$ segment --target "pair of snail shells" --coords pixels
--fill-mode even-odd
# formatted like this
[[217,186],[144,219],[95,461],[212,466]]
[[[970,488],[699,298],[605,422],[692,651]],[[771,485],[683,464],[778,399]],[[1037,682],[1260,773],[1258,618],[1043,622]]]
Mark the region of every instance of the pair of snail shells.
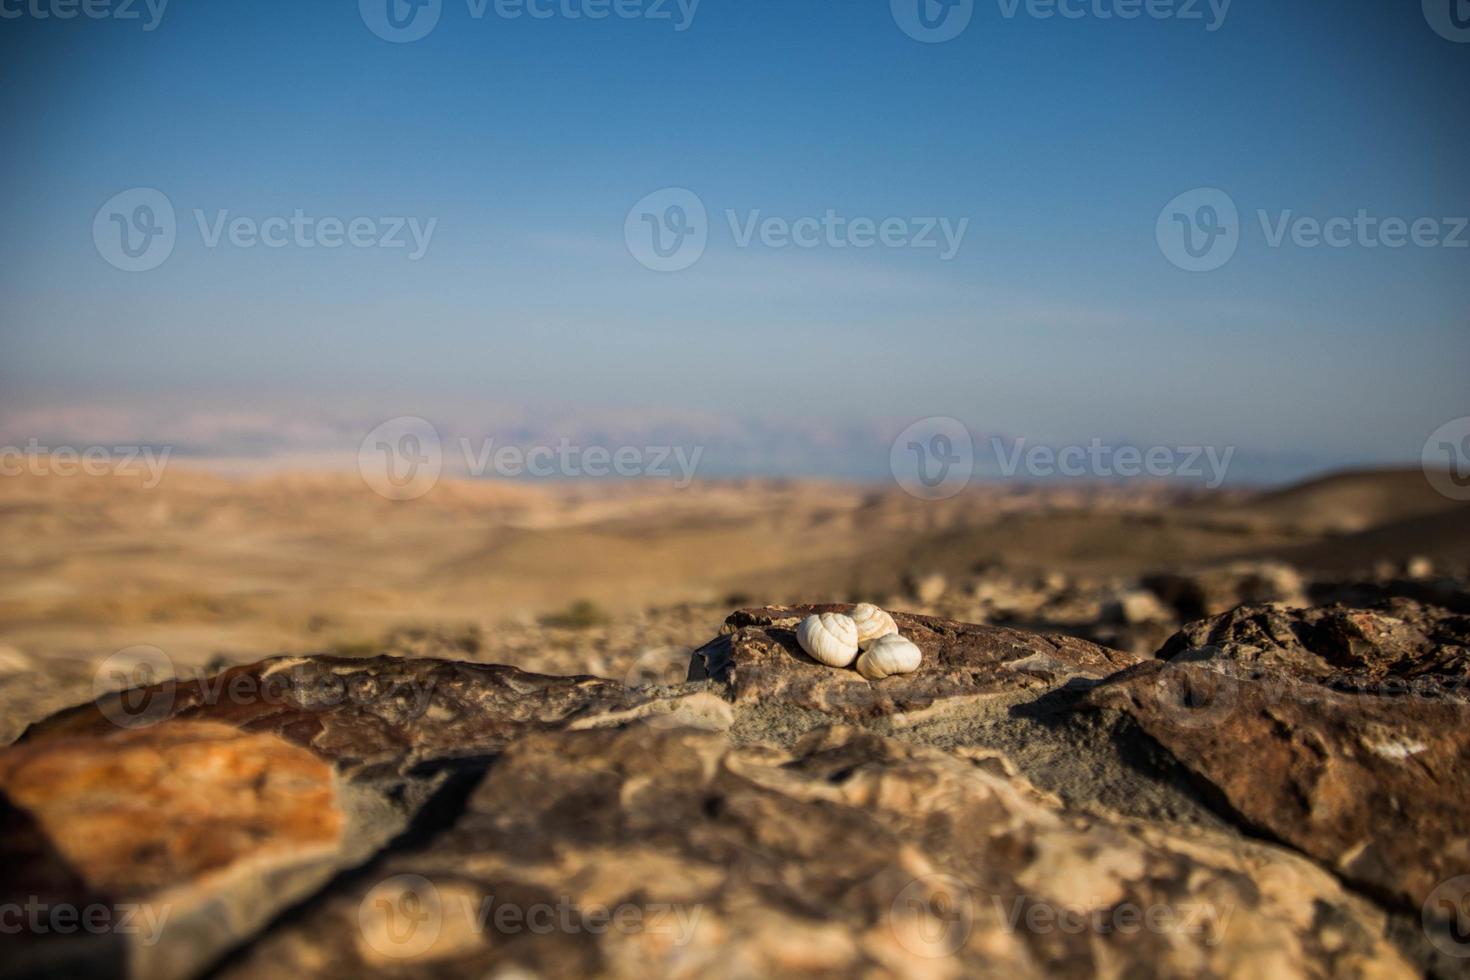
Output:
[[796,628],[797,639],[802,649],[819,662],[832,667],[845,667],[851,664],[858,654],[859,629],[854,620],[846,615],[835,613],[823,613],[806,617]]
[[867,650],[875,641],[884,636],[898,633],[897,625],[889,613],[871,603],[860,603],[855,606],[849,615],[858,628],[858,645],[860,650]]
[[857,660],[856,669],[867,680],[876,681],[892,675],[911,673],[917,670],[922,660],[922,655],[917,645],[895,632],[878,637]]

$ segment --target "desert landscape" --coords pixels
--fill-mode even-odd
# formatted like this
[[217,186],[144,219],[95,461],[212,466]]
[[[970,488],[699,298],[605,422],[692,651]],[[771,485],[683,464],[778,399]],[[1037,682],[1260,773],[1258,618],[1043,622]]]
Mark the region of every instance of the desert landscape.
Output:
[[[1209,492],[1158,485],[982,485],[937,505],[882,486],[758,479],[689,487],[447,481],[420,501],[388,502],[343,473],[225,474],[180,467],[151,489],[121,475],[0,480],[0,643],[5,751],[0,757],[13,896],[140,916],[138,928],[67,936],[43,923],[22,933],[7,971],[16,975],[446,975],[1032,975],[1120,973],[1333,976],[1461,976],[1456,885],[1470,869],[1464,802],[1470,774],[1470,508],[1437,494],[1419,471],[1347,471],[1280,489]],[[923,654],[918,672],[873,681],[815,662],[792,631],[806,615],[853,612],[855,602],[877,603]],[[497,909],[562,915],[551,930],[495,919]],[[637,929],[597,929],[589,910],[640,917]],[[823,853],[834,820],[847,858]],[[1168,919],[1129,930],[1127,915]]]

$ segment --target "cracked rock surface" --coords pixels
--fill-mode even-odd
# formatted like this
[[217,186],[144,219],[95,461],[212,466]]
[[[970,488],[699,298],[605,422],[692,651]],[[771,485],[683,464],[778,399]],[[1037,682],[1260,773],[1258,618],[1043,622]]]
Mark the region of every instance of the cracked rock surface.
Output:
[[[1470,833],[1470,705],[1452,682],[1466,677],[1463,618],[1433,605],[1396,597],[1381,607],[1247,607],[1187,626],[1150,659],[1073,638],[896,613],[898,628],[924,652],[919,671],[876,682],[811,661],[792,632],[802,616],[849,606],[785,606],[740,610],[692,656],[687,683],[645,687],[442,659],[287,657],[115,694],[44,719],[0,755],[0,856],[8,869],[0,904],[90,909],[138,927],[64,931],[44,915],[24,928],[0,972],[18,975],[189,977],[864,976],[1464,977],[1459,937],[1470,924]],[[1389,678],[1430,678],[1409,692],[1366,685]]]

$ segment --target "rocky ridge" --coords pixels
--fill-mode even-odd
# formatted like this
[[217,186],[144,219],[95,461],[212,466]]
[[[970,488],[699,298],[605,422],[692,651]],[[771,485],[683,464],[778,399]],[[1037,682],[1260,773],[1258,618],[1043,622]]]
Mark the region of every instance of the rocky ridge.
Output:
[[3,970],[18,975],[239,976],[856,975],[1466,976],[1470,885],[1470,712],[1467,620],[1454,605],[1379,594],[1320,607],[1246,606],[1186,625],[1149,657],[1066,636],[896,612],[899,629],[925,653],[919,672],[874,682],[812,662],[794,642],[795,622],[839,605],[742,608],[690,658],[687,681],[640,685],[430,657],[285,657],[106,696],[38,722],[0,756],[0,848],[12,873],[0,899],[30,915]]

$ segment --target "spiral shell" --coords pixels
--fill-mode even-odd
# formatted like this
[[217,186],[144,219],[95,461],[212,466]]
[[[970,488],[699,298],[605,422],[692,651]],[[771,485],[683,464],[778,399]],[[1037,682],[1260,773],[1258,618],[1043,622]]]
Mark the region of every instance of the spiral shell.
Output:
[[796,632],[798,641],[803,650],[821,663],[834,667],[845,667],[851,664],[858,652],[858,629],[853,620],[845,615],[834,613],[824,613],[806,617],[798,626]]
[[922,659],[921,651],[913,642],[895,633],[878,638],[857,661],[857,670],[864,677],[871,681],[898,674],[912,673],[918,669]]
[[871,603],[861,603],[856,605],[849,615],[858,627],[858,645],[861,650],[866,650],[874,641],[883,636],[897,633],[898,629],[894,620],[886,611]]

